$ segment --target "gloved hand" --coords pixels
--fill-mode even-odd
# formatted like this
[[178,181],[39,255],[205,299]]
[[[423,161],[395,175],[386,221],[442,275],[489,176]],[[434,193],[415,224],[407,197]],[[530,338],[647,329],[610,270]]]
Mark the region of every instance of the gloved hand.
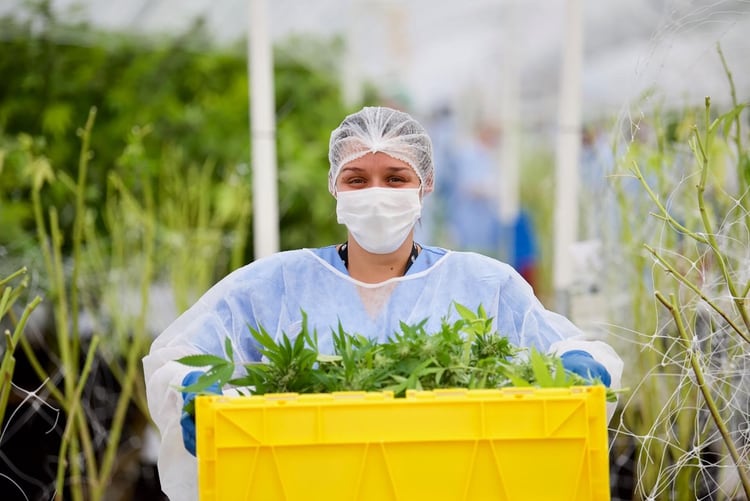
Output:
[[609,387],[611,382],[611,377],[609,373],[603,365],[595,360],[588,352],[581,350],[572,350],[562,354],[560,358],[565,369],[581,376],[593,382],[594,379],[599,379],[605,386]]
[[[187,451],[194,456],[196,455],[196,430],[195,417],[187,412],[183,410],[180,420],[184,445]],[[182,382],[182,386],[186,387],[191,385],[198,381],[203,372],[199,371],[193,371],[186,375]],[[183,402],[183,407],[196,398],[197,394],[192,392],[182,392]],[[220,386],[216,383],[206,388],[206,392],[218,394],[222,394]]]

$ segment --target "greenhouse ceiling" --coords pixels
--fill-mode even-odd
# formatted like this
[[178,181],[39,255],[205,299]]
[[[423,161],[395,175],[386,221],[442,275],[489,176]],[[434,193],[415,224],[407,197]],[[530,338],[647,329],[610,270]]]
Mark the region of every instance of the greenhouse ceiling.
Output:
[[[427,110],[443,104],[486,106],[499,105],[497,89],[505,84],[510,69],[514,68],[525,113],[547,113],[556,107],[566,23],[566,0],[475,0],[460,2],[453,0],[266,0],[269,11],[269,29],[275,42],[292,35],[338,36],[345,40],[349,52],[340,64],[349,83],[370,79],[386,91],[405,98],[416,108]],[[750,54],[750,0],[576,0],[581,4],[584,47],[582,85],[584,116],[621,112],[637,104],[699,104],[707,94],[717,102],[729,101],[727,78],[716,47],[720,44],[742,99],[750,90],[750,73],[744,69]],[[102,28],[134,32],[175,33],[186,30],[197,17],[204,17],[208,30],[219,44],[242,40],[249,26],[248,5],[251,0],[139,0],[121,1],[99,0],[51,0],[58,15],[87,20]],[[0,14],[15,10],[24,0],[0,0]]]

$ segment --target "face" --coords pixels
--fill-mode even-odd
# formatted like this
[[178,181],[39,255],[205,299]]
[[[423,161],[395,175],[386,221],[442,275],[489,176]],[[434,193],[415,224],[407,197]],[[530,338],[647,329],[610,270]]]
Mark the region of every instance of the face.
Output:
[[381,152],[366,154],[344,165],[339,174],[336,183],[337,192],[377,187],[388,188],[420,188],[420,180],[409,164]]

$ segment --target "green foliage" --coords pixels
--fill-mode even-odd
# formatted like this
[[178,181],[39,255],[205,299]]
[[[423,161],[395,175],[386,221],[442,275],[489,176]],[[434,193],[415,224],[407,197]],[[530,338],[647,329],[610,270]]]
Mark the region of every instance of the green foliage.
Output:
[[[697,498],[744,499],[750,495],[750,478],[747,467],[746,441],[739,436],[747,424],[747,387],[742,376],[747,373],[750,314],[748,308],[748,231],[750,200],[745,174],[747,157],[747,104],[737,101],[731,76],[728,71],[733,106],[720,110],[707,97],[702,105],[669,112],[658,108],[630,124],[632,136],[612,178],[622,219],[613,234],[608,272],[615,290],[608,303],[614,306],[607,320],[621,331],[616,339],[627,368],[624,382],[637,388],[621,410],[621,424],[614,438],[613,450],[635,447],[637,483],[633,495],[637,499],[692,500]],[[706,467],[705,452],[718,451],[718,461]]]
[[32,207],[28,195],[30,186],[35,183],[32,172],[44,170],[51,175],[51,170],[48,159],[39,153],[45,148],[45,141],[40,138],[35,138],[27,134],[19,134],[17,138],[13,139],[0,135],[0,245],[12,246],[10,251],[30,249],[36,245],[35,236],[29,231],[33,227],[34,219]]
[[[55,362],[48,368],[32,357],[30,363],[67,419],[56,480],[60,493],[63,485],[74,485],[80,500],[85,489],[93,500],[105,498],[123,462],[120,436],[134,406],[148,417],[140,361],[151,339],[152,293],[166,283],[181,311],[220,276],[252,259],[250,149],[246,55],[241,50],[212,48],[204,39],[199,27],[181,37],[161,40],[98,33],[87,26],[59,22],[51,13],[48,2],[40,1],[24,20],[24,8],[1,20],[0,97],[0,251],[12,259],[0,259],[0,276],[12,262],[36,255],[43,264],[35,283],[48,296],[55,330],[46,342]],[[276,66],[278,115],[278,147],[283,247],[331,243],[337,237],[332,198],[326,192],[328,130],[345,114],[333,72],[316,69],[313,64],[285,56]],[[112,419],[99,423],[99,414],[88,412],[83,394],[95,355],[105,360],[120,386]],[[81,314],[90,317],[93,340],[82,358]],[[106,430],[108,439],[99,455],[91,430]],[[233,368],[217,364],[215,377],[228,378]],[[4,375],[12,368],[12,355],[7,355],[1,369]],[[9,345],[14,348],[18,339],[14,333]],[[0,402],[9,389],[1,387]],[[319,50],[334,57],[334,51]]]
[[[207,191],[211,197],[222,198],[213,183],[232,176],[245,187],[247,199],[251,190],[250,147],[247,58],[243,43],[221,48],[209,44],[200,21],[180,37],[160,38],[98,32],[85,24],[58,20],[47,1],[27,3],[0,21],[0,51],[0,160],[0,244],[24,248],[35,231],[29,200],[31,184],[27,166],[35,159],[43,159],[52,166],[57,176],[75,179],[79,153],[77,133],[92,107],[97,108],[97,125],[92,135],[86,200],[92,207],[103,207],[109,175],[116,168],[125,187],[137,197],[166,177],[211,167],[209,174],[195,179],[194,189]],[[347,112],[342,102],[334,62],[342,50],[339,41],[297,40],[279,48],[275,65],[278,141],[277,145],[282,249],[329,244],[344,238],[335,220],[334,201],[326,192],[328,135]],[[74,211],[62,186],[50,186],[42,199],[45,215],[50,207],[56,207],[64,235],[71,232]],[[238,224],[244,224],[244,239],[252,241],[249,212]],[[243,261],[252,260],[252,246],[247,245]],[[106,224],[100,214],[93,214],[100,229]],[[295,48],[304,45],[309,49],[303,55],[295,54]],[[227,273],[227,267],[217,270],[217,276]],[[69,252],[67,239],[62,250]]]
[[[271,393],[324,393],[340,391],[391,391],[397,396],[404,396],[407,390],[432,390],[440,388],[499,388],[512,386],[561,387],[590,384],[586,379],[565,370],[559,357],[543,354],[532,348],[528,350],[511,345],[507,338],[492,329],[492,321],[481,306],[474,312],[458,303],[454,305],[460,318],[450,323],[447,316],[442,318],[440,330],[433,333],[425,331],[426,320],[413,325],[401,323],[400,330],[381,343],[359,335],[346,333],[340,325],[332,333],[334,354],[320,354],[317,348],[317,333],[309,331],[307,317],[303,312],[302,331],[292,340],[285,332],[277,342],[262,328],[249,330],[260,348],[264,362],[244,364],[246,375],[234,379],[235,368],[231,344],[228,337],[225,344],[226,358],[210,355],[192,355],[177,359],[180,363],[193,367],[209,367],[196,383],[180,390],[200,393],[214,384],[239,388],[242,393],[262,394]],[[608,391],[608,400],[614,400],[614,392]],[[186,410],[193,413],[194,407],[190,403]]]
[[[54,164],[64,164],[79,153],[74,140],[77,128],[85,119],[91,106],[98,108],[98,128],[92,142],[101,171],[112,164],[124,146],[127,132],[134,126],[152,125],[154,131],[148,145],[157,151],[162,144],[179,144],[189,156],[200,158],[210,157],[221,163],[247,158],[247,91],[246,68],[242,55],[234,51],[196,53],[192,41],[202,36],[200,26],[180,37],[170,40],[145,39],[132,36],[100,33],[85,25],[61,22],[46,7],[31,7],[26,19],[19,12],[2,20],[4,43],[0,72],[5,76],[0,83],[0,127],[7,133],[24,132],[49,138],[49,156]],[[63,37],[75,33],[75,43],[67,43]],[[239,134],[224,134],[235,129]]]
[[[661,427],[677,428],[680,437],[694,441],[699,448],[720,440],[737,472],[744,495],[750,497],[750,478],[743,450],[745,443],[732,428],[739,420],[745,427],[747,416],[745,405],[733,403],[749,398],[741,385],[731,382],[737,366],[741,367],[750,343],[750,311],[747,300],[750,282],[747,278],[748,218],[748,195],[744,188],[738,197],[727,194],[721,185],[725,179],[725,161],[735,159],[742,187],[742,159],[748,154],[740,139],[736,141],[737,151],[728,146],[730,130],[736,129],[737,137],[741,138],[739,116],[747,105],[738,103],[730,111],[712,118],[710,97],[706,99],[702,126],[693,125],[688,141],[694,160],[697,182],[692,188],[692,200],[686,196],[684,206],[669,206],[663,203],[644,178],[637,164],[633,164],[633,170],[656,207],[656,214],[668,228],[680,236],[676,249],[645,247],[673,283],[665,282],[663,287],[674,287],[673,292],[666,294],[657,289],[653,294],[671,316],[662,330],[666,336],[665,350],[684,371],[690,370],[691,390],[700,392],[701,399],[690,396],[688,402],[698,401],[698,410],[712,417],[709,425],[699,421],[701,414],[673,397],[678,406],[674,407],[667,423],[656,420],[648,434]],[[685,493],[702,473],[701,464],[685,461],[685,452],[667,441],[669,458],[681,467],[676,469],[673,479],[661,472],[653,478],[655,485],[677,483]],[[657,451],[665,446],[645,440],[642,448]],[[681,377],[673,395],[686,396]],[[691,438],[691,431],[702,427],[701,433]],[[685,261],[695,263],[689,268],[684,266]]]

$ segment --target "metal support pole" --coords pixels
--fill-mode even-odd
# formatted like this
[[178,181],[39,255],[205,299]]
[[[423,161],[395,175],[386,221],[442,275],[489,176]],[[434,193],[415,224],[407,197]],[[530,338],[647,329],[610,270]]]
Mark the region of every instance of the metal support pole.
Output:
[[574,282],[572,266],[572,246],[578,236],[578,184],[581,141],[581,82],[583,41],[582,10],[582,0],[567,0],[564,50],[561,71],[561,85],[558,112],[555,207],[554,219],[555,225],[554,260],[554,284],[557,303],[556,308],[562,314],[570,315],[570,289]]
[[275,117],[272,46],[268,26],[267,0],[250,0],[248,26],[248,73],[250,100],[250,112],[253,188],[253,221],[254,255],[256,259],[270,255],[279,250],[279,228]]

